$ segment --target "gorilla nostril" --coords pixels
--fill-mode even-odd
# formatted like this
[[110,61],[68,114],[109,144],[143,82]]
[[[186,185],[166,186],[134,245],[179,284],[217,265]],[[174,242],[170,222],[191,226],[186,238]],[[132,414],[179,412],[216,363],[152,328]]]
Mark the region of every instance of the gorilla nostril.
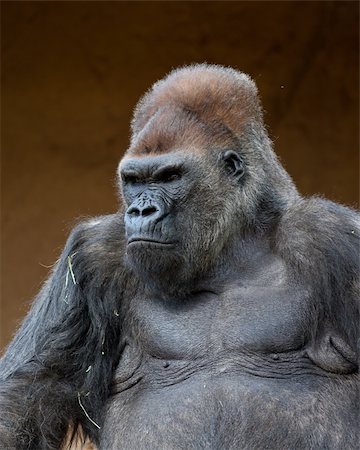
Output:
[[140,213],[139,209],[135,207],[132,207],[128,209],[127,212],[128,215],[137,216],[141,215],[140,214]]
[[141,211],[141,215],[144,216],[148,216],[153,214],[157,212],[157,208],[154,207],[154,206],[150,206],[145,208]]
[[144,217],[150,216],[157,212],[158,210],[159,209],[154,206],[148,205],[150,206],[133,206],[129,207],[126,213],[128,216],[132,216],[134,218],[138,218],[139,216]]

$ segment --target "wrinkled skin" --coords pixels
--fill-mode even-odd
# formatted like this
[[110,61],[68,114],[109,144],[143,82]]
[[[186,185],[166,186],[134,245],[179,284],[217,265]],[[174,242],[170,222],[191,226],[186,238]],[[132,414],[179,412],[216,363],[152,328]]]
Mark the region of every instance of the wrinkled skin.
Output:
[[2,380],[0,395],[0,448],[40,449],[60,447],[69,430],[79,429],[101,449],[339,449],[358,449],[359,427],[358,322],[359,217],[354,210],[317,198],[303,199],[274,155],[266,134],[253,82],[243,74],[222,67],[199,65],[175,71],[146,94],[135,111],[130,147],[118,168],[123,207],[119,213],[82,223],[73,231],[54,271],[1,362]]

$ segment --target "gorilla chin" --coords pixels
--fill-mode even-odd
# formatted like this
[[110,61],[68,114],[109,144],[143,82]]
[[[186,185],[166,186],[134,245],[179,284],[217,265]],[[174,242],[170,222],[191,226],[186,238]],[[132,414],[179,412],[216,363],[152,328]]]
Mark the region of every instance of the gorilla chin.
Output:
[[136,238],[129,241],[126,248],[125,263],[142,278],[145,283],[149,278],[153,274],[160,278],[171,276],[175,276],[179,270],[183,261],[183,259],[178,251],[176,251],[178,245],[174,242],[163,242],[146,238]]

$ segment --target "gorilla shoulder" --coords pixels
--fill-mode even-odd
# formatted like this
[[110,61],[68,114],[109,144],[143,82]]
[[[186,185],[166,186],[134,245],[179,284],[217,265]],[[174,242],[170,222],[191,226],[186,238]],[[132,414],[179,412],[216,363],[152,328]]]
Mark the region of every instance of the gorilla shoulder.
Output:
[[82,252],[91,260],[98,261],[98,264],[104,263],[107,264],[111,259],[117,255],[117,263],[121,262],[121,256],[124,250],[124,226],[122,214],[118,213],[114,214],[94,217],[82,221],[75,226],[72,231],[69,240],[72,246],[81,247]]
[[285,254],[290,261],[296,262],[307,267],[314,263],[318,266],[319,262],[325,264],[327,268],[331,270],[331,265],[335,264],[334,270],[340,270],[338,266],[340,262],[348,269],[357,269],[359,262],[358,256],[360,229],[360,216],[358,212],[348,207],[317,197],[302,198],[291,205],[284,214],[279,225],[277,243],[281,252]]

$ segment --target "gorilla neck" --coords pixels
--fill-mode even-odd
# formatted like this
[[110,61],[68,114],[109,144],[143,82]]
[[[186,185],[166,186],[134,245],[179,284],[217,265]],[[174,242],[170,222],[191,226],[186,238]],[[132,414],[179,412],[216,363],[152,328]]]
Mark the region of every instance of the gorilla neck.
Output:
[[266,259],[274,254],[271,248],[270,239],[266,236],[253,235],[242,238],[239,238],[228,243],[213,265],[208,272],[204,275],[200,281],[201,285],[205,282],[217,284],[225,284],[231,279],[237,278],[241,279],[244,274],[257,271],[258,269]]

